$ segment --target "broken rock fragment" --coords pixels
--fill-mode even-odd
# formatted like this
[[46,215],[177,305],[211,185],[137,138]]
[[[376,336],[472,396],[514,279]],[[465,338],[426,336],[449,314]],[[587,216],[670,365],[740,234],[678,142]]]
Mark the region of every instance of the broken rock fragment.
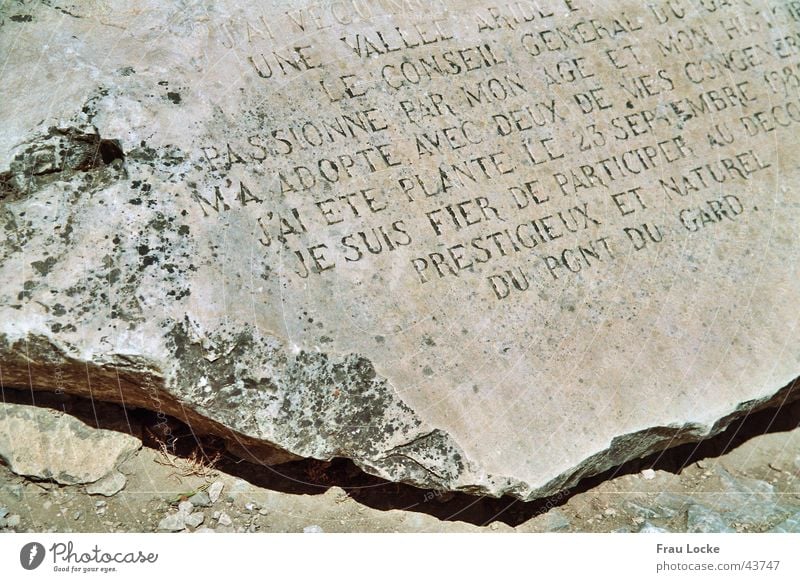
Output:
[[[217,0],[200,14],[175,1],[142,0],[134,11],[118,1],[102,0],[75,7],[72,19],[45,3],[14,4],[0,34],[0,104],[0,169],[0,369],[4,386],[71,393],[178,417],[197,433],[219,435],[233,454],[261,464],[344,457],[375,476],[436,490],[533,499],[568,490],[582,478],[668,447],[706,438],[760,407],[787,405],[799,395],[791,383],[800,374],[798,239],[800,163],[796,96],[785,66],[798,58],[796,13],[764,0],[669,16],[657,6],[626,0],[608,8],[593,3],[546,0],[529,13],[476,0],[421,3],[425,10],[397,11],[394,2],[367,2],[359,13],[334,2],[312,18],[297,2],[257,3]],[[4,454],[18,470],[76,482],[107,474],[111,462],[85,476],[51,458],[21,458],[6,441]],[[64,47],[58,59],[30,60],[43,45]],[[35,420],[13,413],[4,422],[27,427]],[[256,21],[262,34],[255,42],[242,27]],[[746,40],[723,23],[745,22]]]

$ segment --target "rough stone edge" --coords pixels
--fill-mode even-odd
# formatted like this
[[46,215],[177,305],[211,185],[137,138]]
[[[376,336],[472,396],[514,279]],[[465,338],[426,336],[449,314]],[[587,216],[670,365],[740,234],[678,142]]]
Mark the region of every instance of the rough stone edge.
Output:
[[[10,342],[0,333],[0,370],[4,388],[52,392],[58,388],[46,379],[53,378],[58,368],[62,391],[67,384],[70,394],[163,413],[185,422],[195,433],[213,435],[225,439],[229,451],[247,461],[271,465],[307,458],[327,460],[340,455],[349,458],[363,471],[390,481],[402,482],[425,489],[439,489],[495,498],[508,495],[527,502],[552,496],[576,486],[582,479],[595,476],[629,461],[692,442],[699,442],[718,434],[743,417],[761,410],[800,400],[800,385],[796,378],[779,388],[770,396],[743,402],[710,426],[698,423],[653,427],[615,437],[607,448],[592,455],[572,468],[539,487],[534,487],[518,479],[487,474],[470,461],[453,437],[440,429],[429,427],[415,416],[419,431],[412,439],[369,458],[341,451],[321,457],[291,450],[241,433],[183,403],[165,390],[165,376],[153,363],[137,356],[123,355],[107,355],[102,363],[76,359],[41,335]],[[434,458],[445,454],[459,458],[456,471],[439,472],[418,459],[431,451]],[[35,344],[38,356],[50,352],[46,361],[33,361],[13,348],[21,343]],[[399,406],[411,411],[393,391]]]
[[[231,443],[230,450],[236,452],[252,451],[250,455],[240,455],[247,460],[256,460],[255,454],[262,463],[275,464],[301,459],[279,447],[253,439],[194,411],[164,390],[164,377],[161,371],[144,358],[128,355],[113,355],[101,363],[83,360],[69,355],[68,351],[53,344],[49,337],[35,336],[11,341],[0,332],[0,377],[3,389],[49,392],[61,392],[86,398],[109,402],[132,408],[141,408],[173,417],[191,426],[196,434],[218,436]],[[46,359],[33,360],[24,355],[34,350],[38,356],[47,355]],[[24,353],[15,347],[25,345]]]

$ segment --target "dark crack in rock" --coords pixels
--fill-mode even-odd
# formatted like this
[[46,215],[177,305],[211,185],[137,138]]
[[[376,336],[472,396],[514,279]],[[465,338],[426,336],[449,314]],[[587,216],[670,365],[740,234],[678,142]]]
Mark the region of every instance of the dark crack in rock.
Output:
[[0,201],[6,200],[10,202],[28,195],[53,182],[71,180],[77,173],[88,173],[86,184],[87,189],[100,188],[114,180],[124,177],[124,153],[118,140],[104,139],[97,133],[88,133],[75,128],[63,128],[51,127],[46,134],[29,140],[20,147],[7,171],[0,173]]

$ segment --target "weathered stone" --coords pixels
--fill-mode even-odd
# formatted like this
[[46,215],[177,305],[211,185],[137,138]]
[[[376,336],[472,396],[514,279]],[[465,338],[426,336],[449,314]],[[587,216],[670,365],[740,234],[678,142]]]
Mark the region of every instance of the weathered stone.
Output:
[[721,487],[718,492],[706,494],[699,494],[695,496],[705,505],[717,512],[722,520],[732,528],[736,523],[745,526],[752,530],[762,531],[783,520],[792,513],[792,509],[783,504],[780,496],[775,493],[773,486],[765,481],[732,475],[720,466],[716,466],[715,471],[719,476]]
[[125,487],[127,480],[124,474],[116,470],[114,470],[104,477],[86,487],[87,493],[94,495],[99,495],[110,496],[114,495],[120,491]]
[[209,507],[212,503],[212,502],[208,493],[206,490],[202,490],[192,496],[189,500],[193,506],[198,507]]
[[692,533],[730,533],[734,532],[719,514],[706,506],[699,504],[692,504],[688,507],[687,516],[687,526],[686,531]]
[[107,475],[142,445],[140,440],[130,435],[91,427],[71,416],[52,410],[0,402],[0,456],[14,473],[38,479],[52,480],[65,485],[93,483]]
[[[738,416],[797,398],[788,385],[800,372],[798,240],[800,156],[796,78],[798,15],[784,3],[758,0],[678,13],[627,0],[610,7],[558,0],[503,8],[476,0],[313,4],[209,1],[188,10],[184,2],[100,0],[73,6],[70,18],[46,3],[14,4],[0,34],[0,158],[0,352],[4,386],[63,391],[142,407],[187,421],[195,432],[222,435],[233,453],[261,463],[346,457],[374,475],[427,488],[530,499],[553,494],[625,461],[720,432]],[[44,46],[59,46],[58,58],[30,58]]]
[[564,513],[564,512],[557,508],[554,508],[546,513],[544,525],[545,530],[549,532],[564,531],[569,530],[571,525],[569,520]]
[[638,533],[669,533],[671,532],[667,529],[656,526],[649,522],[645,521],[641,526],[638,531]]
[[773,527],[769,532],[776,533],[800,533],[800,513],[799,511],[782,522]]
[[186,516],[184,520],[186,525],[195,528],[199,527],[203,523],[204,519],[204,513],[196,512]]
[[208,489],[209,500],[213,503],[217,502],[222,492],[224,487],[224,483],[220,481],[216,481],[210,485]]
[[158,529],[162,531],[174,532],[183,531],[186,527],[186,521],[187,515],[184,513],[179,511],[168,515],[161,520],[158,525]]

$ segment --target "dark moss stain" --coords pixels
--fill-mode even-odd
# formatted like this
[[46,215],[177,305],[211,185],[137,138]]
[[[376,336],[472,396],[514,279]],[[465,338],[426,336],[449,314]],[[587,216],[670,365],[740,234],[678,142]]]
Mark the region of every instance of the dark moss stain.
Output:
[[[175,358],[181,363],[180,382],[184,391],[193,391],[203,380],[211,389],[210,395],[204,391],[204,406],[216,416],[240,430],[251,428],[258,433],[254,413],[271,402],[277,407],[271,422],[277,442],[297,454],[323,459],[338,456],[347,457],[387,470],[417,483],[441,487],[460,476],[465,469],[465,462],[459,449],[446,433],[436,430],[424,432],[419,418],[398,397],[385,378],[379,376],[370,361],[356,354],[334,358],[325,353],[304,351],[288,357],[284,350],[257,335],[254,329],[239,329],[236,333],[214,334],[206,337],[216,355],[210,361],[208,351],[186,331],[191,326],[186,323],[170,327],[167,337]],[[406,443],[392,448],[386,443],[398,441]],[[267,369],[272,371],[265,377],[258,371]]]
[[31,194],[51,183],[57,181],[82,180],[79,191],[92,191],[104,186],[124,176],[125,170],[124,166],[125,154],[117,140],[103,138],[98,134],[87,133],[75,128],[62,128],[50,127],[46,133],[28,141],[12,160],[9,170],[0,173],[0,201],[13,201]]
[[181,97],[180,93],[174,92],[167,92],[167,97],[172,103],[177,105],[181,103]]
[[24,15],[19,14],[15,15],[11,15],[10,20],[20,23],[25,22],[32,22],[33,20],[33,16],[28,14]]
[[46,276],[50,271],[57,261],[56,257],[49,257],[42,261],[35,261],[30,264],[41,276]]
[[23,290],[18,294],[17,298],[20,302],[26,299],[31,299],[33,290],[36,286],[36,282],[32,281],[33,280],[28,280],[23,283]]

